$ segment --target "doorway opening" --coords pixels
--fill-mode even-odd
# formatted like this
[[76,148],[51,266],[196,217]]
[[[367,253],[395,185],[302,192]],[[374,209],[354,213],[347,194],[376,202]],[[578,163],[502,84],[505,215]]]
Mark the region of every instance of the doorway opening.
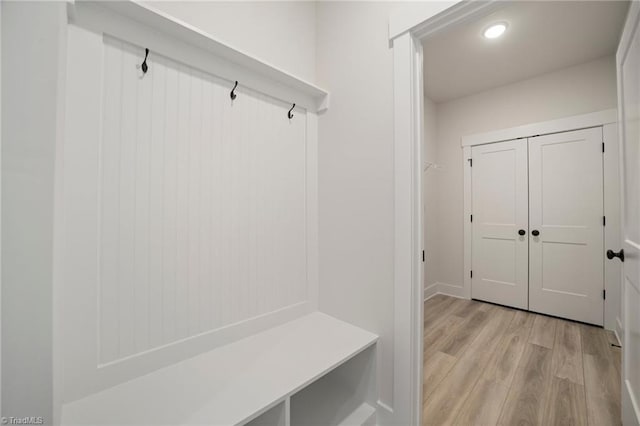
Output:
[[483,424],[514,423],[523,415],[542,424],[567,415],[576,423],[620,424],[620,404],[621,264],[606,259],[606,250],[621,247],[618,116],[617,112],[616,53],[630,3],[622,2],[499,2],[433,31],[416,32],[423,75],[420,175],[422,264],[420,273],[423,296],[423,343],[422,424],[464,423],[468,418]]

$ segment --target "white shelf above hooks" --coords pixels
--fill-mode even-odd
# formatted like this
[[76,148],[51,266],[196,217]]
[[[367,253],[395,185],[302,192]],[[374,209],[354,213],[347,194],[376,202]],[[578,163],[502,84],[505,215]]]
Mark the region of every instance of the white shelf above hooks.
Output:
[[[150,59],[155,52],[172,57],[181,56],[188,57],[203,56],[184,51],[184,44],[210,54],[190,64],[225,79],[232,81],[239,80],[241,85],[265,93],[290,104],[294,103],[313,112],[323,112],[329,108],[329,95],[327,91],[255,57],[221,42],[211,35],[189,24],[175,18],[148,5],[133,1],[111,1],[95,2],[84,0],[68,0],[68,18],[71,23],[108,34],[124,40],[151,49]],[[123,22],[123,16],[130,22]],[[237,73],[239,67],[243,72]]]

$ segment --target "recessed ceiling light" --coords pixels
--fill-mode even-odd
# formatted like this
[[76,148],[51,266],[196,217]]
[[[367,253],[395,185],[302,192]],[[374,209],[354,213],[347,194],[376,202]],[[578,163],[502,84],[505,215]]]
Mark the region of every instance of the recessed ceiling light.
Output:
[[494,39],[500,37],[505,31],[507,27],[507,23],[498,23],[490,26],[483,33],[485,38],[490,39]]

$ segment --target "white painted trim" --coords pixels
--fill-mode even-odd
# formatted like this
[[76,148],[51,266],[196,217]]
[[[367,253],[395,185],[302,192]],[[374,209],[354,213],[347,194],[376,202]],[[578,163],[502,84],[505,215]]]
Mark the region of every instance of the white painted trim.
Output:
[[441,295],[453,297],[466,300],[469,300],[470,298],[463,295],[464,291],[462,287],[440,282],[436,282],[428,287],[430,295],[427,298],[425,292],[425,301],[430,299],[437,295]]
[[461,146],[471,146],[504,141],[575,130],[600,126],[617,122],[617,109],[610,109],[608,110],[600,111],[547,121],[527,124],[519,126],[498,130],[464,136],[461,139]]
[[470,296],[468,295],[468,291],[463,287],[451,284],[439,282],[438,285],[438,293],[449,296],[469,300]]
[[[424,8],[424,13],[407,12],[403,15],[394,15],[390,20],[390,38],[394,53],[394,183],[394,289],[393,398],[392,407],[393,413],[381,412],[378,421],[380,425],[397,424],[418,425],[422,423],[423,294],[423,271],[421,259],[422,240],[421,187],[421,173],[422,129],[421,125],[423,112],[420,107],[423,98],[422,83],[422,47],[419,38],[435,33],[460,20],[461,15],[467,18],[483,12],[476,2],[467,1],[458,3],[453,2]],[[455,4],[456,8],[453,13],[447,9]]]
[[[56,346],[55,300],[53,275],[54,249],[52,242],[54,231],[54,215],[55,148],[60,142],[62,128],[64,75],[65,55],[65,10],[63,4],[50,3],[42,6],[2,2],[2,19],[8,20],[0,31],[8,42],[20,32],[29,33],[25,40],[17,41],[23,53],[23,59],[17,60],[15,48],[4,49],[0,54],[3,62],[2,100],[7,102],[0,114],[5,137],[2,141],[2,248],[3,263],[2,302],[10,306],[28,306],[32,313],[26,321],[12,316],[12,309],[3,309],[4,322],[2,350],[7,351],[1,361],[4,365],[1,383],[3,388],[1,413],[5,416],[27,413],[42,417],[45,424],[55,424],[58,384]],[[10,260],[21,256],[30,260],[17,268]],[[14,90],[7,90],[8,85],[19,87],[21,95],[17,96]],[[29,20],[34,16],[34,12],[41,12],[31,25]],[[35,82],[34,87],[21,87],[26,82]],[[24,126],[31,126],[39,131],[24,131]],[[16,67],[22,67],[22,73],[17,80]],[[33,249],[28,256],[23,256],[28,247]],[[44,84],[48,90],[36,92]],[[5,232],[13,227],[17,228],[15,233]],[[43,23],[40,29],[35,22]],[[16,398],[19,394],[29,397]],[[16,27],[20,23],[28,27]],[[26,293],[22,288],[29,287]]]
[[285,407],[284,406],[285,414],[285,426],[291,426],[291,421],[290,417],[291,411],[291,396],[287,396],[284,401]]
[[305,214],[306,222],[307,276],[308,294],[308,301],[312,310],[318,310],[319,286],[319,272],[318,211],[318,118],[315,113],[308,111],[306,115],[307,122],[306,131],[306,210]]
[[[620,208],[621,214],[620,224],[624,224],[625,208],[624,209],[625,200],[624,193],[626,189],[624,184],[625,166],[624,158],[625,152],[625,145],[624,141],[626,124],[624,106],[625,93],[623,73],[622,67],[628,54],[637,31],[640,31],[640,2],[634,0],[630,6],[616,54],[617,95],[618,103],[618,131],[620,142],[620,160],[621,204]],[[626,338],[622,337],[622,362],[622,420],[625,425],[640,424],[640,408],[636,403],[638,396],[633,394],[633,390],[626,378],[630,375],[627,358],[630,353],[628,347],[624,346]],[[623,284],[621,302],[622,306],[621,311],[620,336],[625,336],[627,332],[631,332],[630,327],[636,327],[637,323],[632,326],[625,324],[627,319],[625,297],[625,286]],[[624,228],[621,228],[621,235],[624,235]],[[623,267],[623,283],[624,281],[624,265]]]
[[617,330],[615,329],[614,328],[613,332],[616,339],[617,345],[621,346],[621,341],[620,336]]
[[[469,218],[472,213],[472,199],[471,182],[472,170],[467,161],[471,156],[471,146],[480,145],[479,141],[487,143],[499,142],[492,138],[496,135],[503,137],[511,136],[509,140],[521,140],[526,144],[528,136],[547,134],[554,128],[555,133],[575,130],[591,127],[602,127],[604,133],[605,151],[603,160],[603,177],[608,193],[614,195],[608,197],[605,192],[604,207],[604,213],[607,218],[607,224],[604,228],[605,242],[603,249],[603,262],[607,246],[615,245],[615,241],[620,240],[620,230],[619,179],[618,160],[611,161],[611,157],[606,157],[608,152],[615,160],[618,156],[618,141],[616,128],[617,112],[616,108],[602,111],[539,123],[534,123],[502,130],[464,137],[462,147],[463,152],[464,188],[463,202],[464,206],[463,226],[464,261],[464,285],[461,295],[466,298],[472,298],[472,291],[470,273],[472,262],[472,225]],[[613,299],[608,297],[605,301],[604,309],[604,325],[606,329],[614,330],[616,326],[615,321],[621,314]],[[616,272],[605,262],[605,270],[607,274],[604,280],[604,287],[608,294],[612,294],[612,282],[616,280],[615,276]],[[529,134],[517,133],[517,131],[525,132]],[[466,137],[467,141],[472,143],[463,143]]]
[[[421,300],[424,294],[421,268],[415,273],[415,260],[421,257],[421,246],[411,243],[412,238],[422,235],[422,216],[420,210],[421,188],[413,182],[420,182],[421,174],[420,166],[414,171],[414,163],[419,155],[412,157],[411,153],[419,153],[422,148],[422,133],[414,131],[422,118],[423,111],[416,107],[423,94],[417,81],[422,81],[422,68],[416,66],[416,55],[421,55],[421,40],[458,23],[489,13],[499,3],[492,1],[463,1],[427,6],[420,11],[406,9],[393,14],[389,21],[389,39],[394,50],[394,176],[395,180],[394,211],[395,239],[394,258],[394,390],[393,415],[380,416],[379,424],[422,424],[422,387],[420,383],[422,375],[422,334],[417,332],[423,328],[422,305]],[[414,306],[417,298],[419,307]],[[610,122],[617,121],[615,116]]]
[[58,38],[59,51],[58,66],[58,76],[57,87],[58,93],[56,117],[57,122],[56,129],[57,133],[56,138],[53,195],[54,205],[53,216],[52,279],[52,285],[53,371],[53,424],[58,426],[61,422],[61,414],[64,397],[64,352],[63,303],[62,298],[64,282],[62,278],[63,256],[63,241],[61,237],[64,222],[64,218],[58,208],[64,200],[63,186],[63,171],[61,165],[63,164],[65,141],[67,76],[67,52],[68,28],[63,9],[60,13],[61,28]]
[[[425,5],[419,13],[413,7],[401,10],[391,16],[389,23],[389,36],[394,52],[394,155],[395,200],[394,301],[394,388],[393,416],[382,416],[379,424],[422,424],[422,386],[416,383],[422,376],[422,335],[417,330],[423,327],[422,302],[416,307],[414,301],[424,298],[422,268],[415,272],[415,264],[421,253],[420,244],[411,243],[413,237],[422,235],[422,216],[420,211],[421,187],[414,182],[420,182],[421,169],[413,164],[422,148],[422,133],[416,130],[421,122],[423,111],[417,107],[423,94],[421,90],[422,70],[416,63],[416,54],[421,58],[422,48],[420,41],[449,27],[491,12],[500,3],[493,1],[463,1]],[[470,298],[470,279],[465,279],[465,287],[447,286],[447,290],[465,298]],[[608,122],[616,122],[615,112],[609,116]],[[585,124],[576,123],[567,127],[581,126]],[[470,256],[464,265],[470,265]],[[465,208],[470,210],[470,201]]]
[[621,319],[617,317],[614,332],[618,341],[621,347],[623,344],[623,337],[624,335],[622,327]]
[[394,224],[395,230],[394,253],[394,367],[393,400],[392,404],[393,416],[381,416],[380,424],[399,424],[416,425],[421,424],[422,408],[422,362],[423,300],[422,234],[421,190],[422,112],[420,107],[422,100],[422,46],[409,32],[393,40],[394,68],[394,173],[395,177],[394,198]]
[[386,414],[389,417],[393,415],[394,410],[389,406],[380,400],[378,400],[377,403],[378,407],[382,409]]
[[604,213],[606,220],[606,225],[604,229],[604,248],[603,252],[604,270],[604,286],[607,296],[604,302],[604,329],[615,330],[617,321],[621,317],[622,269],[622,262],[612,262],[606,259],[605,254],[608,248],[622,247],[620,212],[620,175],[618,126],[617,122],[603,125],[602,130],[603,141],[605,145],[605,151],[603,155]]
[[[1,106],[2,102],[0,102],[0,415],[3,413],[2,408],[2,335],[1,331],[2,329],[2,312],[1,308],[2,304],[2,299],[1,295],[2,291],[2,249],[1,251],[2,243],[2,190],[1,192],[2,184],[2,110]],[[0,41],[0,101],[2,98],[2,77],[1,73],[2,67],[2,50],[1,46],[2,44]],[[0,2],[0,39],[1,41],[2,29],[2,2]]]
[[463,185],[464,189],[463,206],[463,248],[464,252],[463,256],[463,295],[467,298],[471,299],[471,279],[470,272],[472,269],[472,225],[470,217],[472,213],[472,199],[471,195],[472,191],[471,187],[472,183],[472,168],[469,161],[472,155],[471,151],[471,147],[463,147],[462,151],[463,155]]
[[633,394],[633,390],[629,384],[629,381],[623,378],[623,382],[622,403],[623,407],[628,405],[629,409],[628,413],[624,409],[622,414],[623,420],[622,425],[637,425],[640,418],[640,409],[634,400],[631,396]]
[[[2,243],[2,190],[1,192],[2,184],[2,110],[1,106],[2,102],[0,102],[0,415],[3,413],[2,408],[2,332],[1,334],[2,326],[2,312],[1,308],[2,304],[2,299],[1,295],[2,291],[2,249],[1,251]],[[2,77],[1,73],[2,67],[2,54],[1,41],[0,43],[0,101],[2,98]],[[2,2],[0,2],[0,40],[2,33]]]
[[[329,108],[329,92],[280,69],[268,63],[220,41],[211,35],[193,26],[175,18],[148,5],[140,3],[136,0],[96,2],[77,0],[68,2],[68,18],[71,23],[106,33],[129,42],[147,47],[152,51],[160,52],[166,56],[186,62],[231,81],[238,80],[242,85],[289,102],[293,102],[311,111],[320,112]],[[189,54],[194,49],[207,52],[208,60],[192,61],[193,56],[205,56],[201,54]],[[220,64],[220,60],[236,65],[231,70],[224,64]],[[153,32],[153,37],[145,36],[149,31]],[[189,60],[181,59],[188,54]],[[216,72],[210,68],[213,63]],[[244,71],[237,73],[238,67]]]
[[432,293],[430,296],[426,297],[425,298],[424,300],[425,302],[434,297],[437,295],[442,294],[442,293],[435,291],[437,292]]
[[423,39],[443,30],[449,26],[462,23],[468,20],[476,18],[480,15],[487,14],[496,9],[500,2],[495,0],[481,1],[467,1],[452,1],[430,2],[423,3],[422,10],[417,11],[415,5],[397,10],[391,15],[389,23],[389,39],[393,40],[406,33],[411,32],[413,36],[419,39]]
[[425,301],[438,294],[438,283],[436,282],[424,288],[424,293],[423,297]]

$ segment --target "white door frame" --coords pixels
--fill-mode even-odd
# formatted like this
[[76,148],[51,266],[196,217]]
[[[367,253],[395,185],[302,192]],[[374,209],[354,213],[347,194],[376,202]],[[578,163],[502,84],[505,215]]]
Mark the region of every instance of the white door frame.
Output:
[[389,40],[393,49],[394,77],[393,83],[394,91],[394,263],[394,396],[392,406],[386,412],[381,412],[380,424],[388,423],[422,425],[422,376],[423,354],[422,346],[423,316],[423,272],[421,255],[423,247],[420,180],[421,176],[422,140],[424,136],[422,109],[423,98],[422,51],[421,40],[440,32],[451,26],[489,13],[500,5],[496,0],[483,1],[467,1],[429,2],[422,5],[423,10],[417,11],[415,5],[398,11],[389,18]]
[[485,13],[496,7],[497,2],[461,2],[450,1],[424,3],[420,14],[415,7],[400,10],[389,18],[389,38],[394,58],[394,218],[395,235],[394,244],[394,339],[393,348],[394,360],[393,399],[392,406],[387,408],[386,412],[381,412],[380,424],[422,425],[422,384],[423,278],[422,257],[421,170],[423,128],[422,47],[420,40],[439,32],[449,26]]
[[[621,144],[620,151],[620,178],[623,182],[622,195],[625,190],[624,186],[629,185],[625,180],[625,163],[624,159],[626,142],[624,143],[626,123],[625,118],[626,112],[624,108],[625,89],[624,84],[625,79],[621,65],[625,62],[631,50],[635,36],[640,29],[640,2],[634,0],[629,7],[624,28],[616,55],[616,62],[619,116],[619,128]],[[622,401],[622,420],[624,425],[636,425],[640,423],[640,407],[638,403],[638,395],[634,395],[634,390],[628,379],[629,375],[629,367],[633,364],[628,359],[630,346],[628,338],[633,329],[637,330],[637,324],[630,325],[626,323],[629,296],[625,293],[629,290],[624,276],[623,280],[622,297],[622,319],[623,336],[621,396]],[[624,247],[629,252],[628,246],[635,246],[634,242],[627,240],[626,232],[623,231],[619,245],[614,250]],[[624,225],[625,207],[621,207],[621,224]],[[625,197],[621,195],[622,205],[625,203]],[[627,254],[628,259],[633,256],[633,252]],[[623,276],[627,274],[623,270]]]
[[[469,218],[472,212],[471,169],[467,160],[471,157],[471,147],[481,145],[517,139],[526,144],[529,137],[602,126],[603,132],[603,141],[606,145],[603,164],[603,173],[605,189],[604,200],[604,214],[606,218],[606,225],[604,229],[603,257],[607,247],[618,247],[620,243],[620,202],[619,193],[620,189],[619,172],[619,142],[617,132],[617,108],[600,111],[547,121],[534,123],[487,132],[463,136],[461,141],[464,176],[464,200],[463,215],[465,219],[464,228],[464,271],[471,271],[471,224]],[[614,262],[605,262],[605,288],[607,296],[604,307],[604,328],[615,331],[620,341],[621,333],[621,324],[620,319],[621,311],[620,294],[621,266]],[[464,273],[464,285],[456,296],[471,298],[471,279],[469,273]]]

